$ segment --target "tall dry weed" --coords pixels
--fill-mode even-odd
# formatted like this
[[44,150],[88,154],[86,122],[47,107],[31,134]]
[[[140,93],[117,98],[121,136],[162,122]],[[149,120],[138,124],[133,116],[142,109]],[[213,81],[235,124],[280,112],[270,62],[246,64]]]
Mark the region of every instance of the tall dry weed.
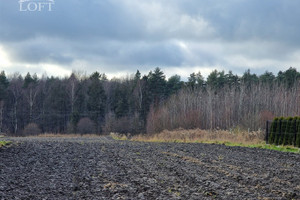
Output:
[[227,142],[235,143],[250,144],[255,144],[263,142],[264,134],[260,131],[251,132],[238,130],[240,131],[233,130],[235,131],[217,130],[209,130],[193,129],[189,130],[181,129],[176,130],[172,131],[165,130],[157,134],[145,135],[138,135],[133,137],[132,140],[136,141],[169,142],[222,142],[220,143]]

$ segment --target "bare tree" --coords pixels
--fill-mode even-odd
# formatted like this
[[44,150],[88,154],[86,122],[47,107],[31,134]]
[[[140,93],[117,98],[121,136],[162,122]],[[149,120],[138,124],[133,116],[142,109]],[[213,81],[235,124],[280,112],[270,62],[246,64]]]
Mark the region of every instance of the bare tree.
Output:
[[23,81],[22,77],[18,74],[16,72],[13,77],[11,81],[10,80],[9,90],[12,94],[13,98],[13,113],[12,122],[14,130],[14,134],[17,134],[18,130],[18,108],[19,102],[22,96],[22,89]]
[[29,107],[29,122],[31,123],[33,119],[33,112],[34,106],[36,102],[36,98],[38,93],[40,89],[39,85],[37,84],[39,83],[30,83],[28,87],[23,90],[24,94],[24,96],[26,99],[28,103]]
[[77,99],[77,95],[76,94],[78,89],[79,81],[76,77],[74,73],[73,72],[67,81],[67,93],[70,100],[71,108],[71,113],[75,112],[74,111],[74,106]]

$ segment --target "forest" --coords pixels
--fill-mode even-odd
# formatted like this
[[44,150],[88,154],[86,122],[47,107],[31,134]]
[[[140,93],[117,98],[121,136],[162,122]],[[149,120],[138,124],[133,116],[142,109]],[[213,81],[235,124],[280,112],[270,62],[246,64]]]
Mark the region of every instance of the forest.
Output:
[[187,80],[183,81],[179,75],[170,76],[167,80],[164,73],[160,68],[156,68],[144,76],[139,71],[128,77],[108,79],[104,73],[95,72],[90,75],[84,73],[74,72],[68,77],[61,78],[44,76],[39,77],[35,74],[27,73],[26,77],[16,73],[7,75],[3,70],[0,75],[0,132],[18,136],[43,133],[92,133],[103,134],[112,132],[136,134],[141,133],[155,133],[166,129],[171,130],[180,128],[189,129],[197,128],[204,129],[222,129],[227,130],[237,128],[252,130],[264,129],[266,120],[270,120],[275,117],[300,116],[300,74],[296,68],[291,67],[284,71],[280,71],[276,74],[267,71],[263,74],[257,75],[248,70],[241,76],[228,72],[213,70],[206,79],[199,73],[191,73]]

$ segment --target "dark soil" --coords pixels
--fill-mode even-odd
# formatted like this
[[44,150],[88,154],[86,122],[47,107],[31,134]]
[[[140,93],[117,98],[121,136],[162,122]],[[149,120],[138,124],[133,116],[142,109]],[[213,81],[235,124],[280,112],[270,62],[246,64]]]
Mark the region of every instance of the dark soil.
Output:
[[147,143],[123,141],[116,141],[108,137],[97,138],[6,138],[15,142],[12,146],[0,148],[0,199],[300,199],[300,155],[275,151],[237,147],[229,147],[222,145],[165,143]]

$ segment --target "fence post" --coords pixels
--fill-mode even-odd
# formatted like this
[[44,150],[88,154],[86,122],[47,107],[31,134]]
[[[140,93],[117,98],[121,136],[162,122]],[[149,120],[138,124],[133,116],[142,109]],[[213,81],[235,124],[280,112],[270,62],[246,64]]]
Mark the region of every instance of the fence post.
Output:
[[266,144],[268,144],[269,136],[269,127],[268,129],[269,125],[269,121],[267,119],[266,124],[266,138],[265,138],[266,140]]

